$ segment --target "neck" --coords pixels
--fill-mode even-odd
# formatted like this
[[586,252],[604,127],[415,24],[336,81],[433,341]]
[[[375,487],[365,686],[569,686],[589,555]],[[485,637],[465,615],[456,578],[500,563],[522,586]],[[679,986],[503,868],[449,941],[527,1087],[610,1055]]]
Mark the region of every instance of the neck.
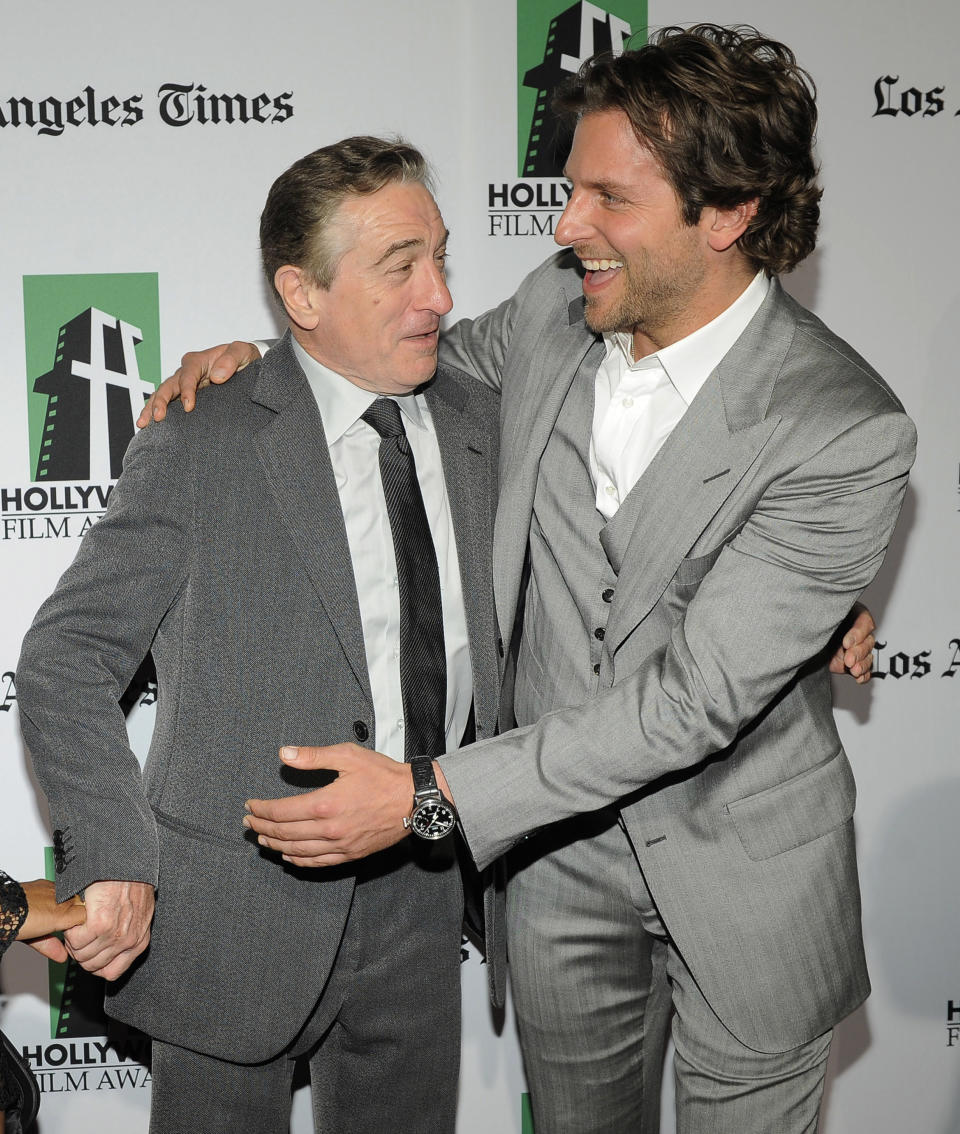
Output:
[[744,292],[756,276],[756,269],[745,263],[737,266],[737,270],[726,272],[704,284],[683,308],[660,326],[646,326],[639,324],[632,328],[633,342],[632,350],[634,361],[640,360],[685,338],[714,320],[731,306]]

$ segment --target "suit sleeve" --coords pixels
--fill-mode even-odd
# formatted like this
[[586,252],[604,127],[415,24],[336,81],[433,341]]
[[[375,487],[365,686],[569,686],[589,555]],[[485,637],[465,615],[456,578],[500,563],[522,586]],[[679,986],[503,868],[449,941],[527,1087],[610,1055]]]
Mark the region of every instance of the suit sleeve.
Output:
[[40,783],[49,801],[52,825],[62,833],[62,869],[58,866],[58,899],[62,901],[96,880],[129,880],[157,883],[158,855],[155,822],[143,790],[140,766],[129,744],[119,700],[151,645],[155,634],[187,577],[193,497],[184,487],[189,460],[183,450],[178,422],[153,424],[132,440],[105,515],[84,535],[78,554],[38,613],[24,640],[15,678],[21,727]]
[[506,357],[515,327],[524,320],[523,307],[529,296],[535,294],[539,279],[546,266],[541,266],[525,278],[515,294],[497,306],[474,319],[462,319],[441,336],[439,358],[441,364],[457,368],[495,390],[500,391]]
[[899,512],[915,450],[915,430],[904,413],[886,413],[860,421],[769,488],[742,529],[717,557],[664,647],[647,656],[638,668],[584,705],[551,713],[535,724],[444,757],[441,762],[477,865],[484,867],[532,830],[576,814],[601,808],[667,774],[689,768],[727,747],[804,665],[819,652],[880,567]]

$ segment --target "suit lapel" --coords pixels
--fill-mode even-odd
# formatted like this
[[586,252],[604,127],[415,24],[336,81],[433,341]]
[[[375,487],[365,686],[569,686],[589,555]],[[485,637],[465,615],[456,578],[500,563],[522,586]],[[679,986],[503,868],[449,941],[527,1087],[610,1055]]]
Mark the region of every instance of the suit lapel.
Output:
[[436,380],[425,393],[437,435],[456,544],[473,668],[477,718],[481,721],[495,717],[496,665],[491,652],[496,628],[492,616],[492,518],[491,483],[495,470],[491,450],[491,426],[469,412],[470,390],[441,369]]
[[621,575],[609,617],[607,641],[613,653],[657,602],[689,550],[756,459],[779,424],[779,416],[766,417],[767,406],[797,325],[792,305],[774,280],[767,298],[749,325],[703,386],[694,401],[624,503],[636,517],[635,525],[608,526],[601,538],[611,563]]
[[638,515],[625,548],[620,549],[609,536],[609,526],[600,537],[609,559],[620,574],[608,626],[609,647],[612,653],[653,607],[678,569],[678,565],[764,446],[780,419],[764,421],[732,435],[726,427],[719,382],[713,376],[703,387],[683,419],[653,461],[626,502]]
[[525,559],[540,461],[563,405],[570,384],[581,369],[593,376],[603,356],[603,341],[589,331],[583,320],[583,296],[571,300],[560,289],[529,364],[511,399],[503,404],[500,494],[494,537],[495,587],[497,613],[503,642],[510,641]]
[[307,575],[315,589],[352,669],[365,692],[369,695],[369,683],[357,595],[345,527],[322,421],[312,392],[290,346],[289,333],[266,355],[250,398],[276,412],[274,419],[256,435],[257,452],[283,521],[288,528]]

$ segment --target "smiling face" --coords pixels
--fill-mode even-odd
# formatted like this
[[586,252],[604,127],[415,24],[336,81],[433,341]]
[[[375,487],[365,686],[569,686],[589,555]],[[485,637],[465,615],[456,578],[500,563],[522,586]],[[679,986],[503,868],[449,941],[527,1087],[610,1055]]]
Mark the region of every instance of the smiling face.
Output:
[[418,182],[391,182],[373,194],[345,198],[330,225],[331,242],[343,250],[330,289],[307,284],[317,317],[314,327],[295,326],[297,340],[319,361],[357,385],[380,394],[407,395],[432,377],[436,369],[439,321],[453,307],[444,272],[447,231],[433,196]]
[[[683,223],[679,200],[651,153],[638,142],[625,113],[614,109],[586,113],[578,123],[565,173],[572,183],[571,195],[554,237],[559,244],[571,246],[585,268],[583,287],[587,325],[596,332],[619,331],[634,333],[636,358],[677,341],[717,315],[750,280],[749,268],[744,276],[743,259],[726,238],[717,240],[718,210],[706,208],[695,226]],[[731,282],[733,270],[738,274],[733,291],[720,285]],[[717,262],[715,253],[729,252],[725,263]]]

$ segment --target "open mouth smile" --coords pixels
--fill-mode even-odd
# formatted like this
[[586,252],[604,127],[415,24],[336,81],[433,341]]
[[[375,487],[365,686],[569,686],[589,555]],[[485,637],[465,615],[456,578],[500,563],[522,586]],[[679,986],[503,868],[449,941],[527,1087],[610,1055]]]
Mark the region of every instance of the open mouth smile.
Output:
[[612,281],[623,270],[623,261],[607,258],[592,259],[582,257],[581,262],[585,270],[583,285],[584,292],[588,294],[600,290]]

